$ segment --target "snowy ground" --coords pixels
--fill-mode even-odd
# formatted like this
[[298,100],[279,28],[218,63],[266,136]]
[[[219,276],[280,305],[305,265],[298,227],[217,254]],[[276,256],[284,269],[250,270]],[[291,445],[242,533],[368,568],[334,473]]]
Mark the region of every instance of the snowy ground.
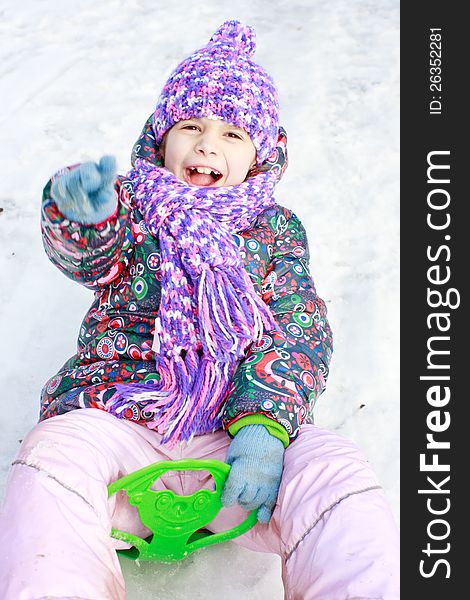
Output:
[[[288,132],[290,165],[276,195],[279,202],[293,209],[303,221],[309,234],[312,270],[319,294],[326,300],[335,337],[335,349],[328,389],[318,402],[317,423],[355,440],[373,463],[398,520],[399,514],[399,218],[398,186],[399,170],[399,0],[253,0],[162,3],[151,0],[77,0],[68,3],[55,0],[0,0],[0,167],[1,171],[0,214],[0,387],[1,391],[0,490],[2,494],[9,464],[23,435],[36,423],[41,384],[71,355],[81,320],[92,294],[67,280],[49,264],[42,249],[38,222],[41,190],[50,175],[61,166],[114,152],[122,173],[129,168],[130,149],[152,108],[163,83],[177,62],[204,43],[224,19],[237,18],[256,27],[258,44],[257,60],[271,72],[280,90],[282,121]],[[146,597],[260,599],[282,599],[279,558],[245,551],[230,543],[208,549],[175,566],[124,563],[129,600]]]

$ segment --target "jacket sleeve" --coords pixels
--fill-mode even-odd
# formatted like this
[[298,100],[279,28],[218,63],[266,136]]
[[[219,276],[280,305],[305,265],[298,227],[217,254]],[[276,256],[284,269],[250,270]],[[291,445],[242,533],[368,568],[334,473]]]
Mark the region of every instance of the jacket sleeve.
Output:
[[243,426],[252,423],[267,423],[266,418],[270,419],[273,427],[271,432],[287,444],[296,438],[302,422],[313,422],[313,408],[317,398],[325,390],[329,363],[332,352],[332,334],[327,320],[325,303],[316,293],[314,283],[309,271],[309,253],[306,232],[298,218],[286,209],[280,209],[276,217],[275,227],[276,231],[275,242],[267,272],[262,284],[262,297],[271,310],[279,327],[279,331],[266,332],[260,342],[253,343],[235,374],[224,409],[223,425],[232,436]]
[[[106,285],[120,274],[128,260],[126,250],[127,224],[129,217],[129,195],[120,177],[114,183],[118,201],[115,213],[101,223],[94,225],[84,225],[67,219],[59,210],[50,193],[52,182],[66,171],[77,167],[76,166],[60,170],[47,183],[43,191],[41,217],[41,227],[43,243],[47,256],[56,267],[71,279],[95,290],[101,286]],[[127,245],[131,245],[129,239]]]

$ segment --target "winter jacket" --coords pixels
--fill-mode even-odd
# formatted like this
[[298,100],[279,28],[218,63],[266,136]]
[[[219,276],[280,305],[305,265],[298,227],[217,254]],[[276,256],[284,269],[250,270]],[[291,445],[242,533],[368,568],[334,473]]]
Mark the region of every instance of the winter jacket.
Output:
[[[106,410],[108,401],[116,391],[114,384],[146,381],[159,378],[153,358],[152,341],[161,294],[160,277],[160,257],[158,240],[148,233],[142,216],[136,208],[130,183],[120,176],[115,182],[118,204],[115,214],[104,222],[91,227],[67,220],[59,211],[50,194],[51,183],[63,170],[49,181],[44,189],[41,222],[44,246],[49,259],[70,278],[94,291],[94,300],[80,327],[76,352],[46,384],[42,390],[40,420],[75,409],[91,407]],[[252,344],[238,367],[228,393],[224,409],[223,427],[234,435],[241,423],[258,422],[257,417],[262,414],[281,425],[288,441],[295,440],[302,422],[313,422],[313,405],[325,387],[332,348],[332,340],[324,302],[318,297],[308,268],[309,256],[306,233],[298,218],[289,210],[278,205],[259,214],[249,229],[234,235],[245,265],[255,288],[273,312],[281,332],[266,332],[260,342]],[[148,423],[152,418],[137,401],[121,417],[142,424]]]

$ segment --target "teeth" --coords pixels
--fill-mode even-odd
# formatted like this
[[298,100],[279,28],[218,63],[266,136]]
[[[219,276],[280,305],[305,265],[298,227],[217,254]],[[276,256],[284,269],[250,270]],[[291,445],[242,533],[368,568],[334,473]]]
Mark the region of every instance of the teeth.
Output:
[[220,175],[221,174],[217,171],[209,168],[203,167],[196,167],[191,169],[194,170],[202,174],[210,174],[212,173],[216,175]]

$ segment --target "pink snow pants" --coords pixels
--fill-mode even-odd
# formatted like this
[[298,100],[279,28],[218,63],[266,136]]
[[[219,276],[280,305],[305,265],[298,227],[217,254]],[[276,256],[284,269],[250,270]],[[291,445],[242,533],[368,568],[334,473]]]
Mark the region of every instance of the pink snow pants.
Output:
[[[116,495],[107,500],[107,485],[124,475],[160,460],[188,458],[216,459],[224,461],[230,440],[224,431],[197,437],[188,445],[170,450],[160,443],[160,436],[144,427],[114,417],[97,409],[82,409],[52,418],[37,425],[23,441],[10,472],[0,524],[0,600],[78,599],[95,600],[125,600],[125,585],[115,549],[128,546],[110,537],[111,526],[145,537],[149,534],[141,525],[135,508],[129,505],[125,496]],[[276,507],[268,525],[258,524],[235,542],[253,550],[281,555],[285,598],[289,600],[395,600],[399,598],[398,530],[384,495],[368,462],[352,442],[313,425],[305,425],[295,442],[286,451],[282,482]],[[210,484],[209,473],[172,471],[160,479],[162,485],[181,495],[188,495]],[[221,511],[210,527],[215,531],[225,530],[242,521],[247,515],[238,506]]]

